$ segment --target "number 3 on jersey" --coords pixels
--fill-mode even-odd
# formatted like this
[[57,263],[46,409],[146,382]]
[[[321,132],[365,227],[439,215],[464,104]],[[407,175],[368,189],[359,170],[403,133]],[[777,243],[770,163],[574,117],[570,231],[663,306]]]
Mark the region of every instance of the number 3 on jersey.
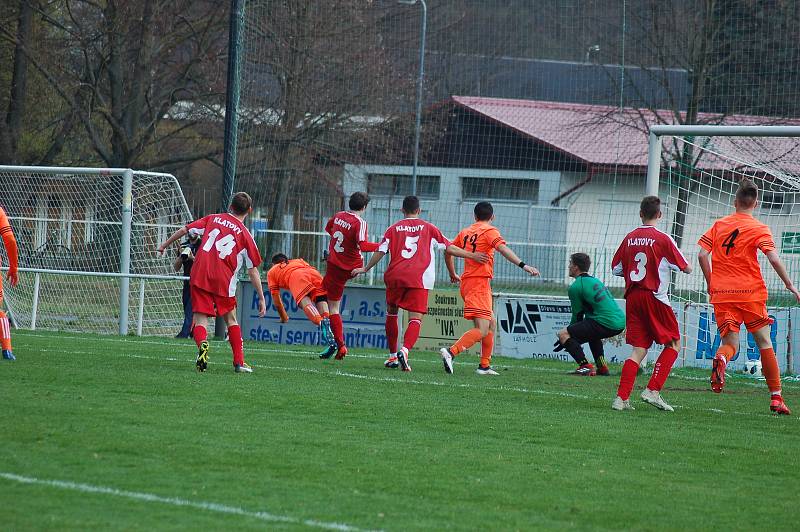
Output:
[[409,259],[415,255],[418,249],[418,242],[420,238],[419,236],[412,237],[408,235],[405,239],[404,248],[401,252],[401,256],[406,259]]
[[647,255],[643,252],[639,252],[634,256],[634,260],[636,263],[636,270],[632,270],[629,276],[632,282],[636,282],[640,281],[644,279],[646,275]]
[[214,229],[208,233],[208,238],[202,249],[207,252],[211,251],[212,246],[214,246],[218,252],[220,259],[224,259],[232,253],[236,245],[234,236],[230,234],[224,235],[218,242],[216,240],[220,233],[220,229]]

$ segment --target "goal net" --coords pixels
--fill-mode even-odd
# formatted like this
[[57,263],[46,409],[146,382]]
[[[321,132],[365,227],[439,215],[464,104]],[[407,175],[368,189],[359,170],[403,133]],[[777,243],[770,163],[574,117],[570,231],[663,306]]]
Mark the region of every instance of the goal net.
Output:
[[[125,247],[125,172],[121,170],[5,167],[0,166],[0,188],[3,192],[0,204],[6,211],[19,244],[20,268],[32,269],[21,272],[18,287],[5,286],[6,304],[17,327],[102,333],[133,332],[148,334],[176,334],[183,321],[180,280],[159,278],[176,273],[172,266],[178,252],[170,252],[158,257],[153,250],[173,231],[192,219],[178,183],[172,175],[137,171],[130,172],[130,243]],[[135,278],[120,276],[126,268]],[[3,248],[2,265],[9,265]]]
[[[791,279],[797,284],[800,280],[800,137],[754,137],[712,136],[667,138],[666,142],[674,151],[668,166],[662,169],[659,184],[660,196],[665,200],[663,229],[672,235],[695,270],[691,275],[674,274],[671,297],[684,334],[682,360],[684,365],[709,366],[720,341],[712,306],[708,302],[705,282],[697,261],[699,238],[717,219],[734,211],[733,203],[739,182],[745,177],[753,179],[759,188],[759,203],[753,215],[770,227],[778,251]],[[796,333],[791,326],[799,317],[794,298],[774,271],[763,254],[758,253],[758,258],[769,293],[768,310],[774,320],[771,331],[773,343],[783,371],[792,371],[797,342]],[[742,327],[739,353],[731,369],[743,370],[748,360],[756,360],[760,357],[753,338]]]

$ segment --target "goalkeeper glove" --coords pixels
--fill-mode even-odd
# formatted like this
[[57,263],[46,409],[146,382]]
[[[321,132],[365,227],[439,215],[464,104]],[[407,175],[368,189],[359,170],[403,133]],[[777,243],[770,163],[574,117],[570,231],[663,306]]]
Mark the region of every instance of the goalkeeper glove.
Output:
[[556,341],[554,344],[554,352],[558,352],[564,349],[566,347],[562,344],[561,344],[560,340],[556,340]]

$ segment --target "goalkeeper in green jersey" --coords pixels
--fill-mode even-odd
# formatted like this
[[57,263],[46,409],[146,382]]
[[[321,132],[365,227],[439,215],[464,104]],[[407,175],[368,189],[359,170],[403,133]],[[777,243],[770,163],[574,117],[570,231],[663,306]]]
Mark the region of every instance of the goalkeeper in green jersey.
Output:
[[[604,356],[603,339],[619,335],[625,328],[625,316],[606,286],[599,280],[588,273],[591,262],[590,257],[584,253],[575,253],[570,256],[569,275],[575,279],[568,291],[571,304],[572,318],[569,326],[558,332],[558,339],[554,345],[555,351],[566,350],[575,360],[579,367],[572,373],[583,376],[610,375]],[[581,346],[584,343],[588,343],[597,367],[589,363]]]

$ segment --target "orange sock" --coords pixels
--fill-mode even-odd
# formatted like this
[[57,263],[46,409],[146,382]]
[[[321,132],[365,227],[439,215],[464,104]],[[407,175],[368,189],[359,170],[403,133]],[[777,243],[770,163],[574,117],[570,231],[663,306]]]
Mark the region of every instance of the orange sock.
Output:
[[493,352],[494,344],[494,334],[491,330],[481,341],[481,353],[480,366],[487,367],[491,366],[491,360]]
[[309,304],[304,307],[303,311],[311,322],[318,326],[321,323],[322,319],[315,305]]
[[0,311],[0,344],[3,350],[12,350],[10,327],[10,323],[4,311]]
[[773,394],[780,394],[781,390],[780,370],[775,353],[774,348],[760,349],[762,367],[762,371],[765,377],[769,391]]
[[736,348],[731,345],[720,345],[717,351],[717,355],[722,354],[728,362],[735,356],[736,352]]
[[470,348],[482,338],[482,334],[480,330],[476,328],[472,328],[464,333],[454,345],[450,347],[450,351],[454,356]]

